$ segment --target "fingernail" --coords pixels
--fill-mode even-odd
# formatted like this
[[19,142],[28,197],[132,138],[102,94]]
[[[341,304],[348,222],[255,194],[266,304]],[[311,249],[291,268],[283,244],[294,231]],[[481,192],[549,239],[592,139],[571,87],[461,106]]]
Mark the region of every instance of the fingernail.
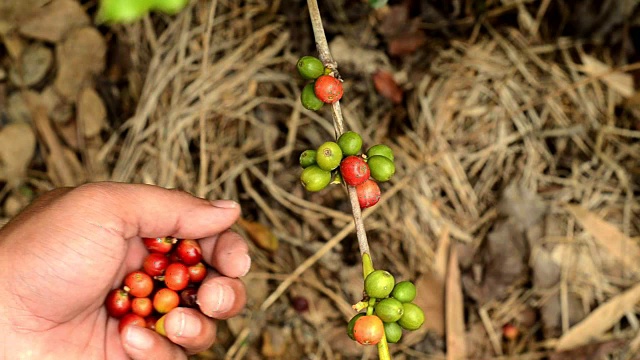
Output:
[[215,200],[210,203],[215,207],[225,209],[231,209],[239,207],[239,205],[237,202],[230,200]]
[[153,339],[141,328],[137,326],[128,326],[125,335],[126,343],[130,346],[136,349],[141,350],[150,350],[153,346]]
[[177,330],[174,335],[177,337],[195,337],[199,335],[201,331],[201,324],[199,319],[192,314],[182,311],[179,317],[179,325]]
[[211,303],[212,307],[211,310],[215,313],[220,312],[224,312],[228,311],[232,308],[234,301],[235,296],[233,290],[230,286],[223,284],[212,284],[207,286],[211,286],[210,293],[213,297],[213,301]]
[[240,258],[238,262],[240,269],[242,269],[242,274],[241,272],[240,277],[244,277],[250,271],[251,267],[251,260],[250,255],[246,254]]

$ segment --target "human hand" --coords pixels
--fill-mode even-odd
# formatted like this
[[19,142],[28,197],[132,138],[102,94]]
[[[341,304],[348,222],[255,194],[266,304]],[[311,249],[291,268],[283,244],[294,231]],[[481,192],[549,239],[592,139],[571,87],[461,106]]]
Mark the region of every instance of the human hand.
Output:
[[[237,234],[228,230],[240,215],[239,204],[229,201],[207,201],[179,191],[138,184],[96,183],[73,188],[56,189],[40,197],[0,230],[0,358],[27,359],[186,359],[187,355],[205,350],[214,343],[216,331],[215,319],[225,319],[237,315],[246,305],[245,285],[238,279],[249,271],[251,261],[245,241]],[[199,239],[204,260],[215,269],[203,282],[198,292],[199,309],[179,308],[170,311],[165,320],[166,338],[148,329],[131,326],[118,333],[118,319],[109,317],[104,306],[105,297],[111,289],[121,286],[124,276],[131,271],[140,269],[147,252],[140,237],[164,237]]]

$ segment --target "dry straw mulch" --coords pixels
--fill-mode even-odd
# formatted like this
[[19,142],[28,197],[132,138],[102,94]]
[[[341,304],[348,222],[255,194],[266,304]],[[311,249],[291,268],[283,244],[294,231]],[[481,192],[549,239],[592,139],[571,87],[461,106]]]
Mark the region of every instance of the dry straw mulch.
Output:
[[[561,39],[549,44],[536,40],[537,26],[502,27],[479,23],[471,39],[458,39],[431,50],[431,65],[423,68],[396,68],[382,51],[367,49],[351,31],[330,43],[346,85],[342,104],[347,128],[361,133],[367,146],[384,141],[395,150],[397,173],[392,181],[384,186],[382,203],[364,212],[375,267],[387,268],[400,279],[414,279],[419,289],[418,301],[428,316],[424,329],[404,336],[402,344],[390,346],[395,359],[486,358],[498,357],[576,359],[589,355],[617,353],[628,359],[640,350],[640,322],[637,316],[640,271],[638,180],[640,169],[640,125],[634,81],[629,72],[639,66],[613,69],[607,53],[589,54],[577,40]],[[242,203],[244,220],[235,229],[250,237],[254,266],[246,280],[249,291],[248,307],[244,315],[221,324],[219,342],[200,358],[347,359],[373,358],[376,351],[358,346],[346,337],[345,327],[362,292],[361,273],[346,192],[337,185],[316,195],[305,192],[299,182],[298,154],[334,137],[328,108],[315,113],[303,109],[298,100],[302,83],[295,73],[296,54],[291,43],[301,30],[289,27],[275,5],[261,0],[239,4],[217,1],[193,5],[174,19],[160,17],[122,28],[118,35],[131,45],[130,89],[136,106],[133,116],[117,126],[94,153],[109,165],[108,179],[180,188],[200,196],[237,199]],[[395,107],[374,92],[367,77],[378,68],[388,69],[405,89],[406,103]],[[521,331],[517,340],[503,339],[502,326],[510,323]],[[95,178],[84,157],[84,180]],[[366,58],[378,64],[372,70],[361,64]],[[302,297],[310,309],[301,311]],[[53,186],[57,176],[47,176]]]

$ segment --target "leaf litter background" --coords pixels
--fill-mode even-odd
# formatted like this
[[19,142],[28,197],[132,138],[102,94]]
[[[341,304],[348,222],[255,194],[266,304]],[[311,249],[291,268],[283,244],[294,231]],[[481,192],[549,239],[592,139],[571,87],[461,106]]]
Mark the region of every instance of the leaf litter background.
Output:
[[[331,49],[346,83],[343,110],[347,127],[362,134],[367,147],[384,141],[396,152],[397,175],[383,189],[382,203],[364,212],[375,267],[389,269],[399,279],[414,279],[419,291],[417,302],[425,309],[427,322],[420,331],[405,334],[402,344],[390,345],[394,359],[640,359],[639,281],[640,97],[637,88],[640,9],[637,1],[596,1],[526,0],[391,1],[387,7],[374,11],[363,1],[329,0],[320,4]],[[152,15],[132,25],[108,27],[94,25],[96,1],[32,0],[0,3],[0,169],[2,213],[5,222],[38,195],[54,187],[106,180],[149,183],[182,189],[203,197],[237,199],[243,206],[243,218],[234,229],[250,238],[254,267],[245,280],[250,293],[246,312],[237,318],[220,323],[218,343],[195,359],[374,359],[375,349],[359,346],[345,336],[345,325],[362,293],[361,269],[346,192],[338,185],[316,194],[305,193],[299,182],[298,154],[334,137],[328,106],[317,113],[306,111],[297,101],[304,82],[294,72],[298,56],[316,54],[305,1],[194,1],[179,16]],[[501,329],[508,323],[520,330],[517,339],[506,339]]]

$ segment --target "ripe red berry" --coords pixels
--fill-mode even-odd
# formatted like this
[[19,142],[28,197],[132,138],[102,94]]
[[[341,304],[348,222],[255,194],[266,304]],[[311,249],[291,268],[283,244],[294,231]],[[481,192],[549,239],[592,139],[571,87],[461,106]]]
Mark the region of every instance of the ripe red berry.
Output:
[[105,303],[106,308],[109,315],[116,318],[120,318],[129,312],[131,308],[131,301],[127,292],[121,289],[114,289],[109,292],[106,298]]
[[147,297],[142,298],[137,298],[133,299],[131,306],[132,313],[139,315],[143,317],[147,317],[152,313],[153,309],[153,305],[152,300]]
[[159,253],[150,253],[146,258],[143,264],[143,268],[146,273],[153,277],[162,275],[165,271],[169,264],[169,258],[165,254]]
[[152,293],[153,289],[153,279],[146,273],[142,271],[137,270],[130,273],[126,276],[124,280],[125,290],[129,292],[132,296],[137,297],[147,297]]
[[132,325],[130,324],[136,325],[142,327],[146,327],[147,325],[145,320],[142,316],[132,313],[128,313],[121,318],[119,322],[118,329],[121,333],[125,326]]
[[146,317],[145,316],[146,326],[146,327],[152,330],[155,330],[155,326],[157,321],[158,321],[158,317],[153,315],[151,315]]
[[314,91],[317,97],[325,103],[331,104],[336,102],[340,100],[343,94],[343,86],[341,81],[329,75],[322,75],[316,79],[314,86]]
[[177,307],[179,305],[180,299],[179,295],[175,291],[168,288],[161,288],[155,295],[153,300],[153,304],[154,308],[158,313],[165,314]]
[[374,345],[378,343],[381,339],[384,334],[384,325],[381,319],[375,315],[366,315],[358,318],[355,323],[353,330],[353,334],[356,341],[361,344],[366,345]]
[[142,239],[146,248],[153,253],[161,253],[165,254],[171,251],[175,242],[175,239],[171,237],[158,237],[156,238],[144,238]]
[[167,268],[165,272],[165,278],[164,280],[167,287],[172,290],[178,291],[186,288],[189,283],[189,279],[190,275],[187,266],[181,263],[171,263]]
[[359,203],[361,208],[364,209],[372,206],[378,203],[380,199],[381,194],[380,189],[377,183],[373,180],[370,179],[357,186],[356,185],[356,190]]
[[356,186],[362,184],[370,178],[370,169],[367,163],[362,158],[357,156],[351,155],[343,159],[340,164],[340,170],[342,177],[346,184],[353,186]]
[[202,257],[202,251],[200,245],[196,240],[185,239],[178,242],[175,252],[183,263],[188,266],[194,265],[201,261]]
[[180,299],[181,297],[180,304],[183,306],[195,308],[197,304],[197,293],[198,289],[191,287],[184,289],[180,294]]
[[191,283],[198,283],[203,281],[207,274],[207,269],[204,265],[204,264],[200,262],[200,263],[188,267],[189,277]]

